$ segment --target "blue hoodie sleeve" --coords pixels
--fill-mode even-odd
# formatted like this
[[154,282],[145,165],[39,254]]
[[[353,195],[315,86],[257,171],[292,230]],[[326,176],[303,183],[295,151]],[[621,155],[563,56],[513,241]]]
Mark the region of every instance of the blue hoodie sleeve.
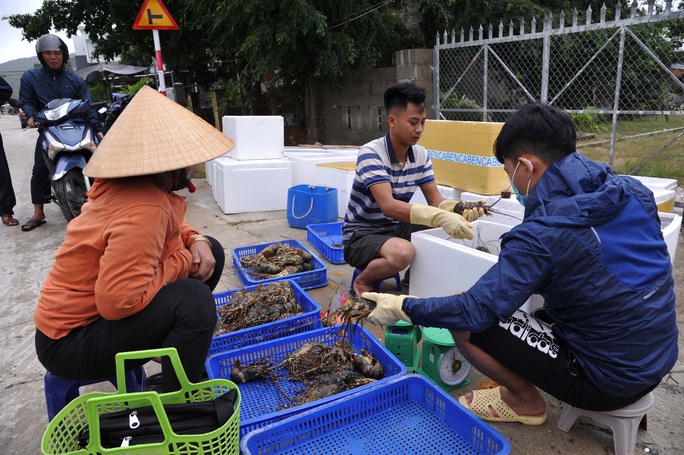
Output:
[[0,105],[4,105],[11,97],[13,91],[11,86],[0,76]]
[[33,118],[38,110],[38,101],[35,95],[35,90],[36,80],[35,76],[30,69],[22,74],[20,82],[19,99],[23,104],[22,108],[26,115],[27,119]]
[[547,279],[553,272],[553,260],[550,253],[538,238],[526,229],[515,228],[504,236],[499,260],[468,290],[460,294],[443,297],[417,299],[405,298],[402,308],[415,324],[430,327],[438,327],[461,331],[481,332],[498,323],[506,320],[533,294],[537,293]]

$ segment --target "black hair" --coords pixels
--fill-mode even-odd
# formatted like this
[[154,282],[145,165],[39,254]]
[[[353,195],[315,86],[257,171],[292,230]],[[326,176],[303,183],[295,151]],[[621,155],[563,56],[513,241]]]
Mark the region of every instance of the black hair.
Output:
[[524,106],[510,116],[505,123],[494,144],[494,153],[498,161],[503,164],[505,158],[515,161],[525,152],[536,156],[548,166],[562,159],[576,150],[576,136],[575,125],[567,113],[557,107],[544,103],[536,102]]
[[412,83],[406,82],[395,84],[387,88],[384,93],[384,102],[386,111],[389,116],[391,110],[396,107],[400,107],[402,110],[406,109],[409,102],[413,103],[420,106],[424,105],[426,94],[424,89]]

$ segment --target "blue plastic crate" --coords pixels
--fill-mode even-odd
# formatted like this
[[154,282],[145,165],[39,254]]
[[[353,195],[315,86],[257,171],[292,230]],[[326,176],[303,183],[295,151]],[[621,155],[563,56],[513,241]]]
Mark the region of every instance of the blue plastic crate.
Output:
[[[327,269],[320,259],[302,244],[296,240],[282,240],[280,241],[235,248],[233,251],[233,264],[239,278],[245,286],[287,279],[296,281],[305,290],[324,286],[328,283],[327,276]],[[281,277],[262,279],[256,279],[248,272],[250,271],[241,265],[240,259],[257,254],[273,243],[281,243],[293,247],[302,249],[312,254],[313,258],[312,263],[314,268],[310,271],[297,273]]]
[[[209,355],[242,347],[298,333],[321,328],[321,306],[307,294],[295,280],[285,280],[290,282],[297,302],[303,308],[303,313],[292,317],[220,335],[213,338],[209,351]],[[214,293],[217,310],[223,306],[229,304],[235,293],[241,290],[250,291],[257,289],[259,284],[238,289]]]
[[[272,381],[262,381],[240,384],[239,388],[242,395],[240,431],[241,437],[251,431],[321,405],[347,396],[405,374],[407,368],[393,355],[366,329],[358,325],[351,334],[352,346],[356,352],[364,348],[373,355],[385,367],[385,377],[375,382],[308,403],[281,410],[276,410],[290,403],[283,396],[281,391],[292,397],[305,386],[301,382],[287,380],[287,368],[277,371],[279,379],[277,384]],[[273,340],[210,356],[205,364],[209,378],[229,378],[236,359],[245,364],[266,358],[275,365],[285,360],[287,356],[308,341],[316,341],[332,346],[340,337],[339,330],[340,326],[333,326]]]
[[241,439],[241,450],[244,455],[271,454],[287,455],[322,454],[328,453],[368,455],[411,454],[433,454],[440,453],[484,455],[504,455],[510,452],[511,446],[507,439],[487,423],[468,411],[453,398],[424,377],[417,375],[408,375],[354,394],[347,398],[322,405],[312,410],[252,431]]
[[336,264],[344,264],[345,262],[343,255],[342,240],[342,228],[343,222],[337,222],[335,223],[328,223],[312,224],[307,226],[307,240],[330,262]]

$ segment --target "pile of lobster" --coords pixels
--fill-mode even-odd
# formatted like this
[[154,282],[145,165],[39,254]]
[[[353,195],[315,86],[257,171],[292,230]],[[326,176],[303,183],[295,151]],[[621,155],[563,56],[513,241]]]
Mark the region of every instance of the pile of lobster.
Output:
[[282,243],[273,243],[268,246],[258,253],[254,255],[243,257],[240,261],[242,266],[247,269],[248,273],[257,279],[265,279],[284,276],[314,270],[313,255],[305,250],[287,245]]
[[289,396],[278,386],[280,393],[287,399],[287,403],[278,409],[285,409],[314,401],[373,382],[384,377],[385,369],[374,356],[364,349],[354,353],[352,347],[345,338],[340,337],[332,346],[316,341],[308,341],[286,356],[284,360],[275,365],[266,357],[244,365],[237,359],[230,373],[230,379],[237,384],[255,381],[271,381],[278,385],[279,380],[285,379],[291,382],[300,382],[305,386],[296,392],[296,396]]
[[276,281],[265,284],[260,284],[256,289],[250,290],[240,289],[233,294],[229,303],[220,307],[218,311],[219,320],[216,327],[214,336],[272,322],[291,317],[303,313],[303,309],[297,301],[290,281]]

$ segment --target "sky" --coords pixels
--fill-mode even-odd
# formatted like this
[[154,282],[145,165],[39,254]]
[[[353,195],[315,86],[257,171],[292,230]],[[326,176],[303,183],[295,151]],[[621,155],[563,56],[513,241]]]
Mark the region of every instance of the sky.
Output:
[[[0,0],[0,63],[20,58],[35,56],[35,41],[29,42],[23,39],[21,31],[10,26],[8,21],[1,18],[14,14],[23,14],[35,12],[42,4],[44,0]],[[70,53],[74,52],[73,40],[67,37],[65,32],[52,32],[61,37],[68,46]]]

